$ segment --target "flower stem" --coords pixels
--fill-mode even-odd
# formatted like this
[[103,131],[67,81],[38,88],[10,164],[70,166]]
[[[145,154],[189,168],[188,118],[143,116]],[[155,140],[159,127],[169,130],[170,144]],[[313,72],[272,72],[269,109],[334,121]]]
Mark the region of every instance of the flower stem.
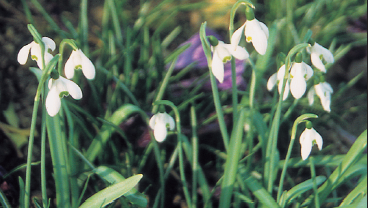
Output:
[[32,117],[30,131],[30,135],[29,139],[28,150],[26,170],[26,177],[25,190],[24,203],[24,207],[27,208],[29,207],[30,199],[30,190],[31,170],[32,155],[34,140],[34,136],[36,124],[37,116],[39,101],[39,93],[36,93],[36,98],[35,96],[34,103]]
[[229,138],[223,113],[217,85],[216,83],[216,79],[213,74],[212,71],[211,65],[212,61],[211,56],[210,46],[206,37],[206,33],[205,30],[206,26],[206,22],[205,22],[201,24],[200,32],[200,36],[203,49],[206,56],[209,70],[211,86],[212,90],[215,107],[222,136],[223,141],[226,151],[228,151],[229,142]]

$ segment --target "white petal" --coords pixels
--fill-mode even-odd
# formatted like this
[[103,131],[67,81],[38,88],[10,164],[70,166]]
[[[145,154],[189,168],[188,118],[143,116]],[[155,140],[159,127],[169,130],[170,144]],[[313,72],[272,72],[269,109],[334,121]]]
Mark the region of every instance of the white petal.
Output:
[[231,45],[233,50],[237,50],[237,46],[238,46],[242,36],[246,23],[243,24],[243,25],[234,32],[231,38]]
[[33,41],[31,44],[31,50],[30,48],[31,54],[31,55],[37,57],[37,61],[38,59],[40,62],[41,58],[41,48],[39,44]]
[[309,140],[307,141],[303,144],[302,143],[301,150],[301,155],[303,160],[306,160],[309,156],[311,152],[312,148],[312,142],[310,142]]
[[167,129],[165,124],[160,122],[156,123],[156,124],[154,128],[154,136],[156,140],[156,141],[160,142],[164,141],[167,135]]
[[17,59],[20,64],[23,65],[25,64],[28,58],[29,52],[31,48],[31,44],[32,43],[28,44],[22,47],[18,53]]
[[316,94],[319,96],[321,103],[322,106],[325,111],[329,112],[331,111],[330,107],[331,103],[331,94],[333,91],[332,87],[327,83],[325,81],[314,86],[315,88]]
[[318,52],[316,53],[318,53],[323,56],[324,60],[328,63],[332,63],[334,62],[334,58],[332,53],[329,50],[322,46],[317,43],[315,43],[315,44],[312,48]]
[[169,124],[169,128],[171,131],[175,129],[175,122],[173,118],[174,117],[169,116],[171,115],[166,114],[166,119],[165,119],[167,124]]
[[[45,68],[49,62],[50,62],[53,57],[53,55],[47,52],[46,51],[44,56],[45,58]],[[38,59],[37,61],[37,65],[38,65],[40,69],[43,69],[42,64],[42,59]]]
[[59,111],[61,105],[61,101],[59,97],[59,92],[56,88],[56,86],[53,86],[48,93],[45,103],[46,109],[48,113],[51,117],[55,116]]
[[[283,96],[283,100],[286,100],[289,94],[290,88],[289,81],[288,79],[285,85]],[[284,79],[280,79],[282,80],[279,80],[278,89],[279,94],[281,95],[281,92]]]
[[255,49],[259,54],[264,55],[266,51],[267,47],[267,37],[265,33],[261,27],[258,21],[259,20],[253,19],[255,20],[247,21],[246,24],[245,33],[246,39],[248,42],[252,42],[253,45]]
[[66,77],[69,79],[73,78],[74,74],[75,67],[79,64],[75,63],[74,59],[75,55],[75,51],[72,51],[71,55],[70,56],[66,62],[64,68],[64,72]]
[[329,83],[325,82],[321,83],[323,84],[323,89],[324,87],[325,91],[332,93],[333,91],[333,89]]
[[304,76],[305,72],[305,70],[303,62],[299,63],[293,63],[293,64],[290,70],[290,75],[294,76],[292,77],[299,76]]
[[301,155],[303,160],[307,159],[309,157],[312,147],[311,133],[309,129],[305,129],[302,133],[299,141],[301,145]]
[[304,78],[300,76],[298,76],[291,79],[290,86],[290,90],[292,94],[295,99],[300,99],[304,94],[306,90],[306,82]]
[[277,82],[277,73],[274,73],[274,74],[270,76],[267,82],[267,87],[268,91],[271,91],[273,89]]
[[262,22],[258,21],[261,27],[261,28],[264,32],[268,40],[269,35],[269,31],[267,26]]
[[48,83],[48,87],[50,90],[53,84],[54,80],[54,79],[49,79]]
[[277,79],[280,80],[284,79],[285,74],[286,70],[285,68],[285,64],[283,65],[278,69],[277,74]]
[[87,79],[91,79],[90,80],[95,78],[95,68],[93,64],[88,57],[86,57],[84,53],[80,50],[81,54],[80,54],[82,61],[81,66],[82,64],[82,70],[84,75]]
[[82,97],[82,92],[80,88],[77,84],[70,80],[66,79],[62,77],[59,77],[59,79],[61,79],[63,81],[64,85],[71,96],[72,97],[75,99],[81,99]]
[[313,133],[313,139],[316,143],[319,150],[321,150],[323,146],[323,141],[321,136],[317,131],[316,132],[314,128],[311,129]]
[[305,78],[306,80],[310,79],[313,75],[313,73],[314,73],[312,68],[307,64],[303,62],[302,61],[305,71]]
[[217,53],[218,56],[223,63],[227,62],[230,58],[231,60],[231,55],[226,46],[228,44],[225,44],[221,41],[220,40],[218,45],[214,47],[214,53]]
[[330,112],[331,112],[330,106],[331,102],[331,98],[329,93],[328,95],[327,95],[324,97],[320,97],[321,103],[322,106],[325,111]]
[[53,51],[55,50],[56,46],[55,42],[50,38],[48,37],[42,37],[42,41],[44,42],[46,50],[44,51],[47,52],[47,49],[51,49]]
[[314,101],[315,91],[313,86],[308,92],[307,96],[309,104],[309,105],[313,105]]
[[246,50],[245,48],[238,46],[236,46],[236,50],[233,50],[231,45],[229,44],[225,44],[225,46],[227,49],[231,54],[232,55],[237,59],[241,60],[245,60],[245,59],[249,58],[249,54]]
[[319,54],[312,51],[311,56],[311,61],[314,66],[322,72],[326,72],[325,66],[324,65],[322,61],[319,56]]
[[215,76],[220,83],[222,83],[224,79],[224,65],[220,58],[218,57],[217,53],[214,52],[213,54],[212,65],[212,67],[211,65],[213,75]]
[[149,125],[151,129],[154,129],[154,127],[156,123],[156,115],[154,115],[150,118],[149,123]]

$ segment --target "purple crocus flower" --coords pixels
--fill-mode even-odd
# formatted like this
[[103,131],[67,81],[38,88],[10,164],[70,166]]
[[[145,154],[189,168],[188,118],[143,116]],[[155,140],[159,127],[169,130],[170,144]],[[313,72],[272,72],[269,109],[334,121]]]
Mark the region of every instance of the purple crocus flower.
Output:
[[[184,68],[190,64],[196,61],[194,68],[200,70],[206,69],[208,66],[207,60],[205,55],[203,49],[200,39],[199,33],[197,33],[190,38],[190,39],[178,46],[181,47],[189,43],[190,47],[186,49],[183,53],[179,55],[174,70],[179,70]],[[244,90],[246,86],[246,82],[242,76],[245,66],[245,60],[236,60],[236,84],[240,90]],[[232,84],[231,75],[231,62],[227,62],[224,66],[224,80],[222,84],[217,81],[219,90],[226,90],[231,89]],[[198,80],[198,78],[189,78],[173,85],[174,88],[177,87],[179,88],[192,86],[194,81],[199,83],[205,81],[204,86],[203,85],[204,90],[211,90],[211,85],[209,80]],[[222,39],[220,35],[209,29],[206,29],[206,35],[209,36],[211,35],[216,37],[219,41]]]

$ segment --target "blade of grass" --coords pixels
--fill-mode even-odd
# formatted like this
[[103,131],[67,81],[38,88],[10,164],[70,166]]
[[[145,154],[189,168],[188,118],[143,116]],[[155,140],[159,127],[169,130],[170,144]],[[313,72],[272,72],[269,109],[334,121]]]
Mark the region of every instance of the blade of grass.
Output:
[[240,158],[240,153],[243,136],[245,118],[246,118],[244,109],[242,109],[239,114],[239,117],[236,123],[230,139],[229,150],[227,156],[225,164],[223,179],[221,186],[221,191],[220,198],[219,207],[223,208],[227,208],[230,206],[231,198],[233,194],[233,189],[236,178],[239,160]]

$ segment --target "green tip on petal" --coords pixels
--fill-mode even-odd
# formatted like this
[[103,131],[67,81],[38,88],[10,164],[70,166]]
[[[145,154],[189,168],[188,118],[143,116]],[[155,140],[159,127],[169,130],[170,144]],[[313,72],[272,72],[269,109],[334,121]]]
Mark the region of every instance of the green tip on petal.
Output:
[[61,93],[60,91],[59,97],[62,98],[65,96],[65,97],[69,96],[69,92],[67,91],[62,91]]
[[313,126],[312,122],[308,121],[306,121],[306,128],[308,129],[312,129],[313,127]]
[[302,53],[300,52],[296,54],[295,58],[295,62],[297,63],[301,63],[303,58]]
[[226,62],[231,60],[231,56],[225,56],[223,60],[222,61],[223,63],[227,63]]
[[217,38],[213,36],[208,36],[208,39],[211,45],[213,46],[217,46],[219,42]]
[[252,8],[248,6],[246,6],[245,13],[247,20],[251,20],[255,19],[255,17],[254,12]]

